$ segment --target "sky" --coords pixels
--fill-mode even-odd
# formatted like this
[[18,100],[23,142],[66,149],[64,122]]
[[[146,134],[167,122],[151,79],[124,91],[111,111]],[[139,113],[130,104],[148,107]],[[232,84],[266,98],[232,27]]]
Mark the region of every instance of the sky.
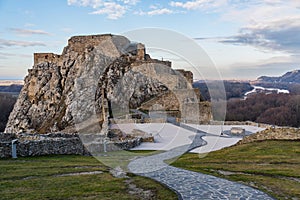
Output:
[[[195,41],[207,54],[213,62],[223,79],[253,80],[262,75],[277,76],[291,70],[300,69],[300,0],[160,0],[149,1],[143,0],[16,0],[0,0],[0,79],[23,79],[33,64],[33,52],[52,52],[60,55],[70,36],[110,33],[115,34],[122,34],[133,30],[146,28],[150,27],[169,30],[179,33]],[[164,59],[173,58],[162,52]],[[186,68],[182,62],[180,68]],[[176,67],[176,58],[173,62]]]

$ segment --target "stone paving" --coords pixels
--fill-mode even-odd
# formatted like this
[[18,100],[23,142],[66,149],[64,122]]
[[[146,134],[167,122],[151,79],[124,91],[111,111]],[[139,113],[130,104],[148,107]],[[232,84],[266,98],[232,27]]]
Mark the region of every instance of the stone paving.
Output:
[[166,152],[150,156],[139,158],[130,162],[127,168],[133,173],[151,178],[162,183],[177,192],[179,199],[186,199],[190,200],[195,199],[206,199],[235,200],[233,199],[242,200],[264,200],[273,199],[265,193],[250,187],[234,182],[212,176],[173,167],[165,163],[164,160],[168,160],[179,156],[188,151],[206,144],[206,142],[201,138],[206,133],[197,131],[197,133],[191,145],[185,145],[174,148]]

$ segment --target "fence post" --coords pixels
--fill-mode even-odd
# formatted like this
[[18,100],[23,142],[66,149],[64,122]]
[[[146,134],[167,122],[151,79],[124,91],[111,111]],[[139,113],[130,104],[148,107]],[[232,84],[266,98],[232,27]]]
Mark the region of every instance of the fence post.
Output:
[[12,147],[11,145],[12,151],[12,158],[15,158],[13,159],[17,158],[17,143],[18,139],[14,139],[14,141],[13,139],[11,143]]

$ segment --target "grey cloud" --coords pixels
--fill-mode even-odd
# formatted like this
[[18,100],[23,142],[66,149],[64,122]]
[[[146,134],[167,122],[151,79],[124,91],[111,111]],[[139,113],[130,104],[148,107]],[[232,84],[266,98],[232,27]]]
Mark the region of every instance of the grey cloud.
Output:
[[250,45],[255,46],[261,48],[272,50],[276,50],[289,52],[296,53],[300,52],[300,26],[299,19],[295,19],[297,23],[294,21],[291,22],[290,20],[282,21],[269,25],[261,26],[255,26],[241,29],[239,34],[225,38],[219,40],[219,42],[232,44],[239,45]]
[[46,44],[42,42],[36,41],[22,41],[10,40],[0,39],[0,48],[2,48],[6,46],[7,47],[19,46],[23,47],[40,46],[46,46]]
[[10,30],[16,33],[16,34],[23,35],[51,35],[51,34],[45,31],[41,30],[35,30],[27,29],[13,28],[8,29]]
[[294,55],[288,56],[283,56],[273,57],[265,60],[259,61],[251,61],[239,62],[235,63],[230,66],[228,71],[223,71],[223,75],[224,74],[233,78],[237,77],[243,79],[253,79],[253,80],[260,76],[264,75],[273,76],[281,75],[288,71],[293,71],[291,70],[299,69],[300,57],[299,53]]
[[0,52],[0,59],[7,59],[9,57],[33,57],[30,55],[26,54],[22,54],[8,53]]

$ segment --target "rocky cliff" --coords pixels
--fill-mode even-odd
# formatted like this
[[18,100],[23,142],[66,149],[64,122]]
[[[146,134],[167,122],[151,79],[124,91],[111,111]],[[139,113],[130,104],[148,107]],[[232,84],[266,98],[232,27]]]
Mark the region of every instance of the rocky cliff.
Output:
[[[139,43],[133,43],[123,36],[105,34],[107,35],[75,36],[69,39],[68,44],[64,49],[61,55],[50,53],[34,53],[34,66],[29,70],[24,82],[24,86],[9,118],[5,132],[16,133],[24,132],[31,133],[63,132],[70,133],[78,132],[99,133],[106,133],[108,125],[108,118],[119,117],[128,113],[130,109],[139,107],[142,103],[151,99],[168,90],[187,89],[191,89],[191,74],[184,71],[180,72],[170,69],[171,63],[169,62],[152,59],[146,54],[144,45]],[[183,75],[188,73],[188,77]]]

